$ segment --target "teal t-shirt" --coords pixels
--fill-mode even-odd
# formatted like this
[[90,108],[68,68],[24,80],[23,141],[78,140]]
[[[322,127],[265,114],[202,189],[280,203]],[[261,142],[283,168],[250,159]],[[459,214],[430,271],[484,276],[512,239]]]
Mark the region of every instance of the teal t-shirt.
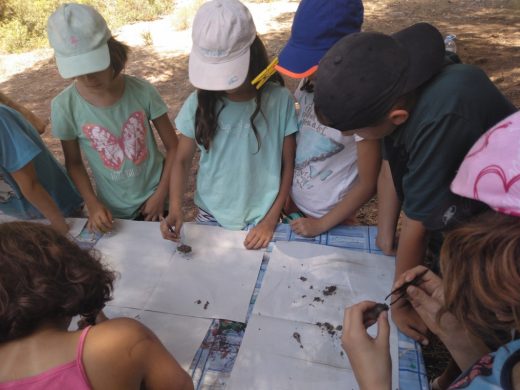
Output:
[[12,174],[32,162],[39,182],[52,198],[64,216],[68,216],[79,210],[83,201],[62,167],[55,159],[46,147],[35,129],[23,116],[16,111],[4,105],[0,105],[0,212],[21,219],[30,219],[43,218],[42,214],[24,197]]
[[[287,89],[276,84],[270,83],[265,87],[262,97],[261,112],[257,115],[255,122],[260,142],[260,149],[249,119],[257,106],[254,99],[243,102],[234,102],[225,98],[216,107],[217,112],[224,106],[219,115],[217,132],[207,152],[202,145],[198,145],[201,152],[197,180],[197,188],[195,196],[196,205],[214,216],[220,225],[230,229],[241,229],[250,224],[257,224],[270,209],[279,191],[281,175],[283,142],[285,137],[298,131],[293,97]],[[197,93],[193,92],[186,100],[175,121],[177,129],[187,137],[195,139],[195,115],[198,103]]]
[[164,157],[158,150],[150,122],[167,112],[167,108],[157,90],[147,81],[125,75],[125,89],[122,98],[111,107],[96,107],[85,100],[78,92],[73,83],[53,99],[51,109],[52,133],[61,140],[78,140],[80,147],[90,166],[95,180],[97,196],[116,218],[136,218],[142,204],[151,196],[158,186],[162,171]]

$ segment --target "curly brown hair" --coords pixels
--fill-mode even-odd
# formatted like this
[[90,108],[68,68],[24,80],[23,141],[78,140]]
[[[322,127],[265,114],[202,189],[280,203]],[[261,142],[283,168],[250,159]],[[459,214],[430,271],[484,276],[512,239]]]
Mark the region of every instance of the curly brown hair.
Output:
[[488,211],[476,217],[471,221],[452,231],[446,237],[441,250],[441,266],[445,299],[445,306],[443,312],[448,311],[455,315],[466,327],[468,331],[484,340],[491,340],[495,343],[501,343],[503,334],[510,335],[511,329],[520,329],[520,221],[518,217],[510,216],[492,211]]
[[115,274],[101,263],[98,253],[82,249],[76,244],[50,227],[41,224],[25,222],[0,223],[0,343],[19,338],[29,334],[45,321],[71,317],[78,315],[89,317],[100,311],[110,299]]

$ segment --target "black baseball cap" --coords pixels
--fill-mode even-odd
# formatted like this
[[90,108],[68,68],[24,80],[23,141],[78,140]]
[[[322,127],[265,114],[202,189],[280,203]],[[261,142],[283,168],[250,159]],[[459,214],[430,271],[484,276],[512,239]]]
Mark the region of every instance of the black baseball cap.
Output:
[[320,61],[315,82],[314,101],[319,117],[325,117],[328,126],[341,130],[353,130],[372,125],[382,118],[396,102],[398,98],[424,84],[442,69],[445,51],[442,35],[435,27],[427,23],[418,23],[391,35],[375,32],[363,32],[350,34],[337,42]]

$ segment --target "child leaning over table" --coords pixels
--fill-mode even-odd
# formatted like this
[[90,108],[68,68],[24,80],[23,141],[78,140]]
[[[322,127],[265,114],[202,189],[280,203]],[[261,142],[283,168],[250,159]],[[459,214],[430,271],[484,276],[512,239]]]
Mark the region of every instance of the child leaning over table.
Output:
[[279,63],[276,68],[281,73],[293,78],[302,79],[294,93],[300,107],[298,117],[299,131],[296,138],[296,159],[290,199],[285,211],[290,214],[297,210],[304,214],[303,218],[291,219],[290,223],[293,230],[303,236],[315,236],[328,230],[339,224],[352,222],[358,209],[374,195],[381,161],[380,154],[380,142],[376,140],[364,139],[355,135],[344,135],[339,131],[320,124],[314,112],[314,80],[319,62],[323,56],[339,39],[353,32],[359,32],[363,21],[363,5],[361,0],[346,0],[321,2],[313,0],[302,0],[295,15],[290,39],[279,55]]
[[[112,227],[112,218],[137,219],[155,221],[162,217],[167,197],[170,172],[177,143],[177,137],[167,114],[168,109],[157,91],[149,82],[122,73],[127,61],[128,47],[114,38],[102,16],[91,6],[71,3],[60,6],[48,19],[48,35],[50,43],[54,50],[58,70],[63,78],[73,78],[73,83],[53,99],[51,110],[52,131],[61,141],[68,172],[85,200],[89,218],[88,226],[90,230],[109,231]],[[166,161],[158,148],[152,129],[150,120],[155,127],[167,151]],[[82,152],[86,158],[92,171],[96,185],[95,193],[82,160]]]
[[[402,202],[403,214],[402,226],[397,250],[395,280],[407,270],[424,262],[426,245],[442,242],[444,232],[455,224],[485,210],[482,204],[454,195],[449,186],[464,156],[476,140],[491,126],[513,112],[515,108],[482,70],[474,66],[447,61],[442,34],[433,26],[426,23],[418,23],[391,35],[374,32],[362,32],[348,35],[336,43],[321,60],[318,71],[315,92],[315,104],[318,117],[321,121],[348,134],[356,134],[365,138],[382,139],[385,156],[381,174],[385,179],[384,187],[391,190],[393,196],[380,198],[379,217],[386,215],[386,222],[392,229],[380,229],[378,234],[388,233],[392,242],[398,213],[398,199]],[[392,306],[392,317],[400,330],[417,341],[427,343],[427,327],[408,303],[402,300]],[[396,202],[386,210],[394,210],[388,214],[382,212],[383,203]]]
[[[423,283],[406,288],[408,301],[434,334],[444,343],[463,373],[450,384],[441,385],[436,379],[431,388],[466,389],[471,390],[520,389],[520,288],[520,153],[520,111],[496,125],[482,136],[468,152],[451,186],[454,193],[486,203],[492,209],[462,224],[447,234],[442,247],[440,263],[442,279],[429,270],[422,278]],[[375,339],[369,336],[362,321],[363,313],[376,303],[364,301],[346,309],[342,341],[361,389],[391,389],[391,364],[389,352],[389,328],[386,312],[378,320],[378,333]],[[400,287],[427,269],[423,266],[418,266],[401,274],[394,287]],[[490,348],[482,340],[493,341],[494,347]]]
[[[199,147],[200,155],[195,202],[199,209],[198,221],[214,220],[226,228],[238,230],[254,224],[243,243],[247,249],[265,248],[271,239],[289,191],[293,174],[294,156],[294,134],[297,130],[294,102],[289,91],[282,86],[284,80],[276,73],[257,89],[251,83],[268,65],[268,57],[264,46],[257,33],[250,11],[239,0],[214,0],[205,3],[197,12],[193,25],[193,47],[190,54],[189,71],[190,82],[197,88],[186,100],[175,121],[176,126],[181,133],[177,155],[172,173],[169,216],[160,226],[164,238],[177,240],[183,221],[182,203],[185,185],[195,150]],[[170,232],[167,223],[175,228],[175,232]]]
[[50,222],[52,227],[62,234],[67,233],[68,227],[64,217],[69,216],[76,216],[80,214],[83,201],[68,177],[65,171],[46,147],[35,128],[20,113],[9,107],[0,104],[0,213],[20,219],[28,219],[47,218]]

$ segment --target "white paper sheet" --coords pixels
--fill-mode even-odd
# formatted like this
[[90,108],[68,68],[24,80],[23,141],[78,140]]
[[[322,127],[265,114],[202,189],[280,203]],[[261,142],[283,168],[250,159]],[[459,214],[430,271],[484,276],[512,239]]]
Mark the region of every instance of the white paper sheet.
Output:
[[175,245],[171,242],[165,240],[161,237],[159,222],[151,222],[115,220],[113,232],[105,235],[96,243],[95,248],[103,253],[103,258],[113,269],[119,273],[119,277],[115,284],[112,305],[140,309],[144,309],[153,291],[160,279],[164,276],[175,250]]
[[[394,258],[320,245],[298,242],[277,242],[271,254],[268,267],[253,312],[262,315],[310,323],[341,321],[345,307],[366,299],[381,302],[391,289],[395,267]],[[335,287],[335,291],[329,295],[324,294],[327,288],[331,289]]]
[[212,320],[208,319],[183,316],[126,308],[122,308],[115,306],[107,305],[104,310],[105,314],[110,318],[123,317],[128,317],[133,318],[144,324],[155,333],[168,350],[185,370],[189,369],[197,350],[200,346],[211,324]]
[[192,246],[192,252],[187,255],[176,252],[168,266],[164,276],[160,281],[153,293],[146,307],[151,310],[191,316],[217,318],[245,322],[248,308],[260,267],[264,251],[254,251],[246,250],[242,244],[248,232],[229,231],[218,227],[190,224],[184,224],[183,229],[184,243]]
[[95,247],[103,253],[106,260],[121,276],[116,283],[113,304],[117,306],[149,310],[173,314],[209,318],[219,318],[244,322],[263,256],[263,251],[248,251],[242,245],[247,232],[234,232],[217,227],[192,224],[184,224],[183,229],[184,243],[192,246],[192,252],[186,255],[176,251],[177,244],[162,239],[159,229],[159,223],[117,220],[115,224],[114,232],[101,238]]
[[66,220],[69,226],[69,233],[72,237],[76,237],[79,236],[85,226],[87,222],[87,218],[66,218]]
[[[250,319],[229,381],[226,389],[235,390],[248,388],[258,390],[293,390],[337,389],[341,388],[350,389],[355,382],[355,378],[345,353],[341,350],[340,339],[341,332],[336,332],[332,335],[315,325],[283,320],[264,316],[253,315]],[[296,332],[299,336],[300,343],[294,336]]]
[[[257,390],[278,389],[292,389],[305,390],[342,388],[347,389],[357,389],[356,380],[346,354],[341,347],[341,338],[342,330],[334,329],[329,332],[325,326],[321,326],[257,315],[254,314],[250,319],[229,381],[226,389],[234,390],[249,388]],[[397,333],[395,327],[391,323],[390,344],[397,346]],[[372,326],[369,330],[370,334],[375,335],[378,327]],[[394,354],[391,350],[393,361],[397,361],[397,347]],[[393,375],[398,375],[398,367],[393,367]],[[392,384],[395,390],[398,386],[398,379]]]
[[[260,389],[301,389],[358,388],[345,355],[341,354],[340,338],[342,332],[335,329],[332,335],[328,333],[325,327],[315,324],[328,322],[335,327],[341,325],[345,306],[367,299],[381,302],[391,288],[395,266],[392,258],[313,244],[293,242],[278,242],[272,252],[266,274],[250,320],[232,374],[230,384],[231,389],[251,388]],[[398,388],[397,335],[396,327],[391,322],[391,355],[393,362],[393,388]],[[302,347],[293,336],[295,332],[299,333]],[[331,291],[334,286],[336,291],[327,296],[323,291]],[[377,331],[375,326],[368,330],[373,334]]]

